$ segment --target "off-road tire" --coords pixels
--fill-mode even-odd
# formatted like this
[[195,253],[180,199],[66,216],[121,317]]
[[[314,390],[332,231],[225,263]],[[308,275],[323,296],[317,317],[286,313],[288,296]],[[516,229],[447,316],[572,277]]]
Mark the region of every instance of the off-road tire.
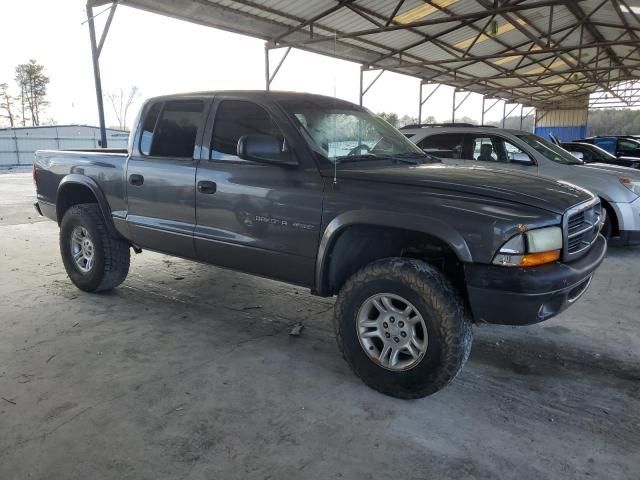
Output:
[[[65,212],[60,227],[59,243],[62,258],[67,274],[76,287],[86,292],[98,292],[111,290],[122,283],[127,276],[130,264],[130,254],[129,245],[126,241],[113,237],[108,231],[102,214],[97,204],[79,204],[71,207]],[[95,257],[94,265],[89,272],[84,273],[77,267],[73,259],[70,245],[72,232],[78,226],[82,226],[87,230],[94,245]]]
[[[386,258],[368,264],[349,278],[342,287],[335,305],[334,325],[338,347],[346,361],[355,373],[365,384],[382,393],[404,399],[415,399],[433,394],[451,382],[459,372],[469,357],[473,336],[471,324],[460,296],[440,271],[420,260],[405,258]],[[425,321],[428,334],[427,350],[420,362],[408,370],[396,371],[389,370],[375,363],[364,350],[358,338],[356,317],[360,307],[371,296],[382,293],[391,293],[409,300],[418,310]]]

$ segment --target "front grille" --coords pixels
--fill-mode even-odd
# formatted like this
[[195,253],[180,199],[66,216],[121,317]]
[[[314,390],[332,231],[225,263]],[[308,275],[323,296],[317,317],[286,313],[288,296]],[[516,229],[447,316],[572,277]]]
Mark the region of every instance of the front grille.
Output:
[[574,260],[585,254],[589,248],[594,242],[598,235],[602,218],[602,206],[597,198],[572,208],[565,215],[564,224],[565,242],[564,255],[565,261]]

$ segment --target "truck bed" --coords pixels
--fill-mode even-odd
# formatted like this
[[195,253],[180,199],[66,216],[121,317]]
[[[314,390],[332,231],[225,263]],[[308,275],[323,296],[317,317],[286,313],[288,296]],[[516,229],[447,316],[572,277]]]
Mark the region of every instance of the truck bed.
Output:
[[89,177],[99,185],[100,189],[105,195],[112,210],[126,210],[124,199],[125,195],[125,183],[124,179],[128,152],[124,149],[68,149],[64,150],[42,150],[36,151],[33,165],[34,171],[34,178],[37,178],[37,198],[45,215],[49,217],[55,216],[55,207],[58,190],[61,180],[69,174],[77,174]]

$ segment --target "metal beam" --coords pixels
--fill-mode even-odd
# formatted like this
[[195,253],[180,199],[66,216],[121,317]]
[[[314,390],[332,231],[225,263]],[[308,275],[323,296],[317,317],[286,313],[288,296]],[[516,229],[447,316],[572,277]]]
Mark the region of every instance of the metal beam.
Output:
[[[338,34],[335,38],[339,40],[344,39],[351,39],[369,35],[429,26],[438,25],[446,23],[459,22],[468,20],[475,21],[491,15],[496,15],[511,12],[522,11],[559,4],[580,3],[586,0],[540,0],[538,1],[529,1],[518,4],[506,5],[495,8],[488,8],[475,12],[467,14],[437,18],[426,20],[417,21],[405,24],[392,24],[378,28],[365,29],[353,32]],[[303,44],[310,44],[333,40],[333,36],[319,38],[306,40],[290,45],[295,46]],[[278,38],[288,35],[286,33]],[[304,27],[301,25],[295,29]],[[343,6],[341,1],[340,7]]]
[[120,0],[113,2],[109,12],[108,18],[107,18],[97,49],[98,58],[100,56],[104,44],[109,30],[118,4]]
[[107,148],[107,143],[106,130],[101,80],[99,62],[99,57],[98,46],[96,42],[96,37],[93,10],[90,0],[86,6],[90,38],[92,57],[94,75],[94,79],[97,103],[101,142],[101,148]]
[[[426,98],[423,99],[423,87],[425,84],[422,80],[420,83],[420,88],[419,92],[420,98],[419,104],[418,119],[418,123],[420,124],[422,120],[422,110],[424,105],[436,92],[440,88],[442,84],[438,83],[432,91],[428,94]],[[431,85],[431,83],[426,83],[427,84]]]
[[457,88],[454,88],[453,95],[452,116],[452,123],[455,123],[455,114],[457,111],[468,98],[472,92],[468,91],[466,95],[464,96],[462,100],[457,103],[456,102],[456,94],[458,90]]
[[[502,100],[498,98],[494,99],[485,97],[483,94],[482,101],[481,126],[482,125],[484,125],[484,118],[486,114],[487,113]],[[487,99],[492,100],[496,100],[487,108],[485,108],[485,104]]]
[[292,47],[287,47],[283,55],[276,66],[276,67],[271,75],[270,72],[269,51],[271,50],[267,44],[265,44],[265,69],[266,90],[269,91],[272,83],[284,62],[290,52]]

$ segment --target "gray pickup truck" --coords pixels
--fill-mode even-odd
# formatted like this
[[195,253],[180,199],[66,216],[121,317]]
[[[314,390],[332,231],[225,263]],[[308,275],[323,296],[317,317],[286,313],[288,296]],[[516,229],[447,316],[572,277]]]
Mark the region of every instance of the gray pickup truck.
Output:
[[604,214],[599,199],[583,188],[525,174],[444,165],[417,148],[399,132],[361,107],[333,98],[305,94],[252,92],[209,92],[153,98],[144,105],[131,134],[128,151],[37,151],[34,166],[38,211],[60,224],[60,253],[70,280],[80,289],[91,292],[110,290],[126,280],[131,250],[149,249],[307,287],[318,296],[338,295],[334,313],[338,347],[355,373],[372,388],[400,398],[415,398],[432,394],[453,380],[471,353],[472,321],[519,325],[547,320],[572,304],[585,292],[606,251],[606,240],[599,234]]

